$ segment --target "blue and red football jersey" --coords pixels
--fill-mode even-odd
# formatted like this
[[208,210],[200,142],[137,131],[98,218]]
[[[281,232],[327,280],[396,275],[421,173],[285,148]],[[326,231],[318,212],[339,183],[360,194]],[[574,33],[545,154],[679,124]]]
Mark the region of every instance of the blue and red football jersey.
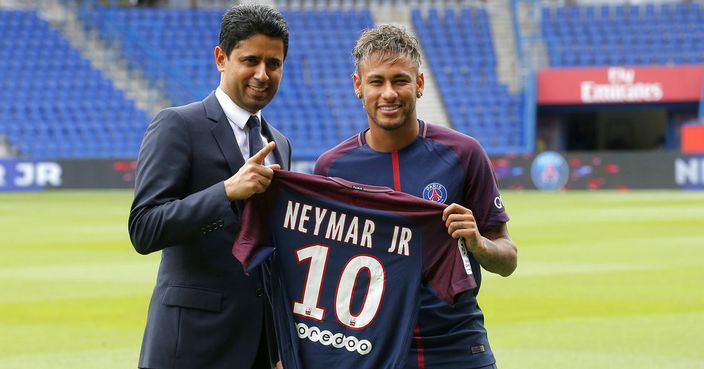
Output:
[[[416,140],[401,150],[388,153],[374,151],[366,142],[364,132],[350,138],[324,154],[317,161],[314,172],[320,175],[343,178],[351,181],[379,186],[386,186],[422,198],[446,204],[457,203],[471,209],[481,232],[508,221],[489,158],[475,139],[448,128],[427,124],[419,119],[419,134]],[[450,305],[443,301],[429,288],[422,288],[422,300],[406,367],[408,369],[422,368],[445,369],[472,368],[489,365],[495,362],[486,334],[483,314],[476,302],[479,287],[471,293],[462,295],[456,304]],[[469,258],[476,282],[481,285],[481,267],[470,253]]]
[[268,293],[272,300],[280,355],[285,369],[367,369],[403,368],[407,355],[420,301],[421,284],[428,285],[445,304],[453,304],[465,292],[477,287],[468,261],[461,252],[457,242],[448,235],[441,215],[445,206],[385,188],[357,184],[340,179],[277,170],[271,184],[265,193],[253,197],[246,203],[241,230],[233,246],[233,253],[247,271],[266,261]]

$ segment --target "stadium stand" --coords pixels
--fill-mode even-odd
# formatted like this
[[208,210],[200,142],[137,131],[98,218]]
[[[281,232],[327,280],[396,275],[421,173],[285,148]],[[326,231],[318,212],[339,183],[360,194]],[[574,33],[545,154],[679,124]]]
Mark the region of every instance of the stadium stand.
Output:
[[[366,126],[366,119],[353,92],[351,77],[353,66],[350,53],[359,31],[372,25],[373,21],[368,10],[292,10],[283,12],[290,25],[289,53],[286,61],[284,75],[278,95],[264,111],[265,116],[290,138],[295,148],[295,160],[314,160],[324,151]],[[219,75],[214,67],[213,50],[217,42],[222,9],[110,8],[81,10],[81,17],[88,26],[122,49],[124,55],[134,68],[141,68],[150,79],[157,83],[163,82],[167,92],[174,103],[183,104],[204,98],[219,84]]]
[[[87,158],[136,157],[140,141],[149,117],[97,70],[34,10],[0,12],[0,25],[3,35],[0,65],[2,97],[0,105],[0,131],[23,156],[35,158]],[[290,46],[283,79],[277,98],[265,109],[265,115],[292,140],[295,160],[315,160],[322,152],[366,127],[366,117],[353,93],[351,77],[354,68],[350,51],[361,30],[374,25],[369,8],[355,7],[291,9],[282,11],[290,24]],[[497,80],[496,61],[488,14],[482,7],[423,8],[424,18],[419,7],[412,10],[412,20],[443,98],[452,126],[479,139],[490,154],[520,153],[523,142],[521,115],[522,98]],[[94,33],[119,52],[133,70],[140,71],[145,78],[165,92],[173,104],[182,104],[203,99],[219,83],[219,75],[213,64],[213,48],[217,41],[222,8],[144,8],[85,6],[76,8],[87,32]]]
[[510,93],[507,87],[497,80],[496,59],[487,11],[483,8],[471,7],[464,7],[459,9],[446,9],[441,14],[436,8],[432,8],[424,15],[418,7],[412,11],[413,23],[436,80],[453,126],[458,130],[477,138],[490,154],[504,154],[522,151],[523,126],[521,122],[522,95]]
[[185,8],[126,8],[98,7],[96,8],[82,8],[79,13],[80,18],[89,29],[97,31],[109,44],[118,49],[133,69],[142,70],[150,80],[161,86],[174,104],[183,104],[202,99],[219,81],[219,75],[214,66],[212,50],[218,38],[219,25],[223,9],[205,9],[193,10]]
[[548,6],[542,8],[541,29],[549,51],[549,59],[551,67],[584,66],[693,64],[704,63],[704,7],[698,2],[685,2],[675,3],[666,2],[641,4]]
[[0,131],[18,151],[18,156],[37,159],[50,158],[135,158],[148,118],[146,113],[141,110],[96,69],[54,29],[33,10],[1,10],[0,15],[0,32],[3,36],[0,40]]
[[[0,135],[24,158],[96,158],[135,157],[149,117],[76,49],[35,10],[1,10],[0,23]],[[291,29],[290,49],[279,94],[265,110],[265,115],[293,140],[296,160],[314,160],[326,149],[366,127],[366,118],[351,88],[352,59],[349,52],[360,31],[374,24],[367,1],[279,0]],[[513,92],[497,78],[497,60],[488,13],[483,6],[434,6],[412,0],[404,1],[412,6],[411,21],[421,42],[452,126],[479,139],[490,154],[521,153],[527,147],[522,92]],[[542,6],[540,27],[551,67],[626,65],[704,64],[704,5],[700,2],[670,2],[562,5],[558,2]],[[222,8],[154,8],[106,7],[98,6],[75,6],[87,31],[98,35],[156,87],[165,92],[174,105],[203,99],[218,84],[219,76],[213,65],[213,48],[217,39]],[[382,1],[393,5],[396,0]]]

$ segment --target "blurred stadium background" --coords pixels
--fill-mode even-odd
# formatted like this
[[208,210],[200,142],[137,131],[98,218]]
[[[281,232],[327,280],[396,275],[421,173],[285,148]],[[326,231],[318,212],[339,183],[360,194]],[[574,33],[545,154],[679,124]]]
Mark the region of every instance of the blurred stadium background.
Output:
[[[704,247],[704,191],[704,155],[704,1],[644,0],[261,0],[282,10],[291,28],[290,48],[279,93],[263,114],[293,141],[295,170],[308,171],[320,153],[367,126],[366,117],[352,91],[350,50],[361,30],[379,23],[398,23],[413,31],[422,43],[427,89],[418,107],[421,118],[477,137],[490,154],[512,218],[511,230],[522,251],[518,271],[509,279],[487,277],[480,299],[500,368],[704,368]],[[159,255],[137,257],[128,242],[126,222],[140,141],[149,120],[161,108],[203,99],[220,81],[212,59],[223,11],[236,2],[220,0],[0,0],[0,331],[0,368],[134,368]]]
[[[322,152],[366,126],[365,115],[353,93],[350,76],[353,71],[350,50],[361,30],[378,23],[400,23],[419,36],[424,52],[424,71],[429,88],[419,103],[419,115],[427,121],[447,125],[478,138],[494,160],[502,187],[514,189],[559,189],[704,188],[704,118],[702,83],[704,76],[704,1],[542,0],[381,0],[275,0],[267,2],[282,9],[291,26],[290,51],[280,92],[263,113],[293,141],[296,170],[306,171]],[[0,159],[0,189],[131,187],[136,156],[144,129],[158,109],[202,99],[218,85],[219,75],[213,64],[213,49],[217,42],[220,18],[230,0],[0,0]]]

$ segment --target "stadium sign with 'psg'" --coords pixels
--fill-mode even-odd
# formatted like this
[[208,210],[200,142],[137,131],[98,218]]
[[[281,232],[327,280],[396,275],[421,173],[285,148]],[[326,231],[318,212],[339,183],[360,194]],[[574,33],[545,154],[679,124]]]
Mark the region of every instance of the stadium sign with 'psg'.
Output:
[[538,73],[537,84],[537,100],[540,105],[618,104],[694,102],[700,100],[704,75],[704,66],[666,66],[662,67],[615,67],[593,68],[567,68],[543,70]]

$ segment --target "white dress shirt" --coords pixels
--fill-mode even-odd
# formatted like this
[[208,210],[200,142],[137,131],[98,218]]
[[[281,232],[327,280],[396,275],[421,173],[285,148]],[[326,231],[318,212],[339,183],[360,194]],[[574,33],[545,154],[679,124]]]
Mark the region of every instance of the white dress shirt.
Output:
[[[256,114],[253,114],[240,107],[232,101],[228,95],[219,87],[215,90],[215,95],[224,112],[233,131],[240,150],[245,160],[247,160],[250,156],[249,150],[248,127],[245,126],[251,115],[256,115],[261,123],[261,111],[256,112]],[[270,153],[265,159],[265,164],[268,165],[274,164],[273,153]],[[262,134],[262,142],[266,143],[270,141]]]

